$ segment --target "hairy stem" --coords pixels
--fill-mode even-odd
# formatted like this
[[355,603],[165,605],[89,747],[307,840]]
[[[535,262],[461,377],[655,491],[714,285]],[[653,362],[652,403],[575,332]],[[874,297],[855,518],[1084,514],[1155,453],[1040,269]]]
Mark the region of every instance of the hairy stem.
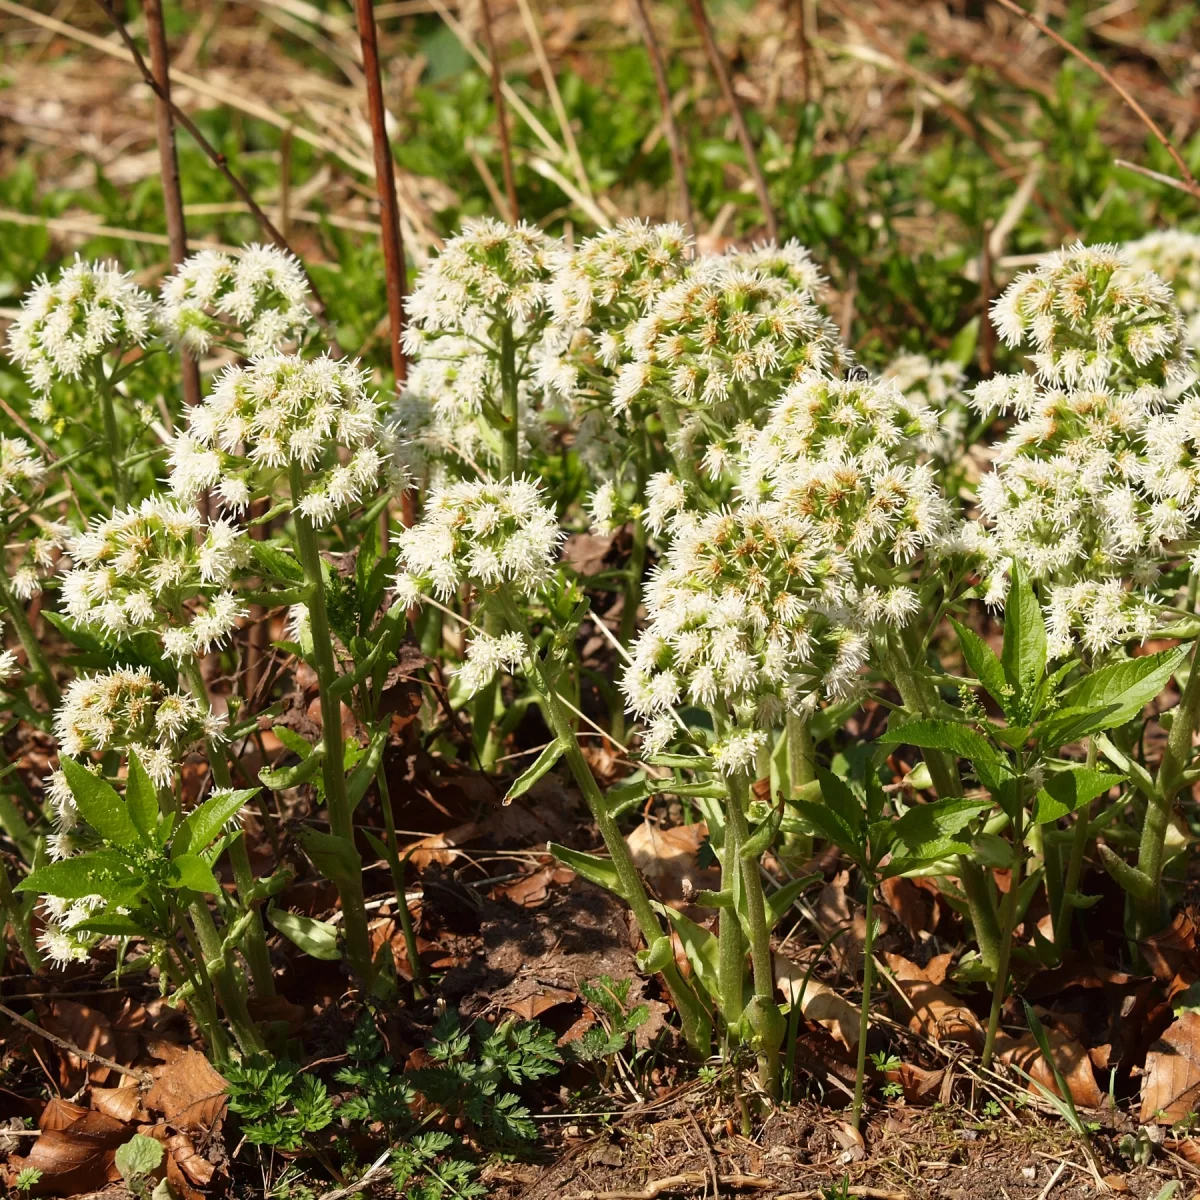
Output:
[[[1060,954],[1065,953],[1074,911],[1071,898],[1077,890],[1080,881],[1086,849],[1089,842],[1090,804],[1079,809],[1076,814],[1076,823],[1073,830],[1068,862],[1058,907],[1054,917],[1054,943]],[[1095,768],[1098,757],[1098,750],[1094,739],[1088,738],[1087,763],[1088,768]]]
[[420,999],[424,994],[424,982],[412,919],[406,900],[405,875],[405,859],[401,859],[400,855],[392,805],[384,767],[381,762],[376,778],[385,829],[386,843],[391,853],[390,864],[396,894],[397,916],[400,923],[412,977],[414,995]]
[[[625,900],[629,906],[649,948],[665,936],[616,819],[612,814],[581,752],[569,716],[550,679],[535,658],[528,662],[529,679],[540,695],[553,733],[562,748],[569,768],[592,813],[607,848]],[[712,1028],[707,1012],[672,960],[660,970],[680,1015],[683,1034],[693,1053],[702,1058],[708,1057],[711,1047]],[[524,620],[511,597],[500,591],[495,599],[511,628],[524,634],[531,647]]]
[[516,365],[515,339],[511,323],[506,321],[501,327],[500,368],[502,411],[505,423],[502,432],[501,476],[505,479],[516,477],[519,470],[520,429],[519,388]]
[[[199,976],[215,993],[241,1051],[247,1055],[262,1052],[265,1048],[247,1008],[245,994],[229,968],[219,934],[207,905],[202,898],[197,898],[189,907],[191,926],[181,912],[178,916],[196,956],[196,966]],[[214,967],[210,976],[209,963]]]
[[1135,937],[1139,942],[1159,931],[1165,922],[1164,900],[1161,882],[1167,833],[1175,798],[1183,785],[1182,777],[1191,753],[1194,733],[1200,720],[1200,639],[1197,639],[1189,666],[1189,675],[1179,703],[1174,712],[1172,724],[1155,782],[1155,795],[1148,800],[1136,867],[1154,884],[1151,893],[1144,899],[1132,898]]
[[102,367],[97,367],[97,392],[101,404],[103,424],[108,447],[117,507],[124,508],[129,502],[129,494],[128,483],[123,465],[124,451],[122,446],[113,397],[113,386],[105,375]]
[[991,1007],[981,1061],[984,1069],[990,1068],[1007,988],[1013,939],[1016,923],[1017,911],[1024,858],[1024,819],[1019,819],[1013,830],[1012,854],[1013,858],[1009,887],[1001,909],[1001,938]]
[[871,997],[874,980],[873,948],[875,931],[874,900],[875,885],[873,879],[868,878],[865,911],[866,930],[863,951],[863,993],[860,1016],[855,1085],[852,1107],[852,1124],[856,1130],[860,1127],[865,1079],[867,1038],[869,1033]]
[[[775,1001],[774,973],[770,941],[771,933],[757,855],[743,852],[738,856],[749,936],[754,996],[744,1018],[753,1032],[761,1088],[776,1099],[780,1093],[781,1048],[786,1028],[786,1022]],[[749,797],[749,778],[739,773],[731,780],[726,832],[726,857],[730,854],[728,839],[731,827],[738,826],[737,840],[744,848],[749,838],[745,807]]]
[[[303,471],[296,462],[289,468],[297,551],[304,574],[307,597],[306,604],[313,645],[313,667],[318,680],[324,750],[322,769],[331,834],[342,841],[348,854],[358,857],[344,771],[344,750],[340,700],[331,690],[338,677],[326,604],[324,580],[316,530],[298,507],[304,492]],[[361,872],[351,873],[334,880],[342,903],[344,935],[348,964],[364,985],[369,986],[374,976]]]
[[[261,999],[268,999],[276,995],[269,951],[260,915],[251,902],[255,880],[243,834],[230,844],[228,853],[239,898],[244,908],[253,913],[242,948],[249,966],[256,993]],[[211,740],[206,743],[208,758],[216,788],[224,790],[233,788],[233,781],[223,749]],[[208,711],[209,707],[208,693],[197,660],[189,657],[183,662],[182,673],[193,695]]]
[[808,722],[804,717],[789,710],[786,715],[787,760],[791,793],[796,796],[800,787],[816,779],[815,766],[815,748]]

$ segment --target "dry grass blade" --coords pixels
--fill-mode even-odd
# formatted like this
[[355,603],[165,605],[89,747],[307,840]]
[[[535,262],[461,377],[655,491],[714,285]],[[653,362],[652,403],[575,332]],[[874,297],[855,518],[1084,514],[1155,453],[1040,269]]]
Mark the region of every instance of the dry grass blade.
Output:
[[[489,0],[481,0],[481,17],[488,52],[491,62],[490,80],[493,102],[496,112],[498,138],[500,145],[509,223],[516,224],[519,220],[519,208],[513,171],[511,145],[506,105],[504,97],[502,72],[494,35],[494,30]],[[484,175],[485,181],[491,177]]]
[[686,152],[672,105],[670,91],[662,56],[645,0],[632,0],[632,5],[654,77],[662,114],[663,127],[670,151],[678,198],[684,217],[684,221],[694,238],[695,230],[692,203],[688,181]]
[[688,0],[695,24],[702,38],[711,67],[718,80],[757,192],[769,239],[778,241],[778,225],[765,178],[739,102],[733,88],[727,65],[717,43],[703,0]]
[[[704,1187],[709,1178],[706,1172],[687,1172],[650,1181],[644,1189],[636,1190],[594,1191],[590,1190],[573,1194],[566,1200],[654,1200],[669,1192]],[[776,1187],[777,1181],[766,1177],[754,1175],[731,1174],[718,1176],[721,1187],[752,1190],[766,1189]]]
[[1200,187],[1173,142],[1136,99],[1105,67],[1059,34],[1033,13],[1024,9],[1012,0],[995,0],[1006,10],[1028,22],[1066,51],[1085,64],[1117,93],[1125,103],[1137,116],[1168,153],[1183,177],[1182,188],[1190,194],[1200,199]]

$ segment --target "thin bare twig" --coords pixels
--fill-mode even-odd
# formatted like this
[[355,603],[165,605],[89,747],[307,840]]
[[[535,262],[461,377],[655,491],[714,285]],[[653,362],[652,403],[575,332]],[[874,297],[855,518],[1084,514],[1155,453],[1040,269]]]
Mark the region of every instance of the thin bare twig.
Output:
[[1183,177],[1181,188],[1196,198],[1200,198],[1200,187],[1173,142],[1136,99],[1104,66],[1059,34],[1033,13],[1026,10],[1012,0],[995,0],[1006,10],[1024,19],[1066,51],[1085,64],[1117,93],[1125,103],[1137,116],[1167,152]]
[[1154,181],[1193,196],[1197,194],[1194,189],[1187,184],[1175,178],[1120,158],[1116,158],[1113,165],[1130,170]]
[[29,1031],[45,1039],[60,1048],[82,1059],[108,1068],[124,1076],[136,1079],[143,1084],[149,1084],[153,1081],[150,1073],[142,1069],[127,1067],[108,1058],[82,1048],[69,1040],[53,1034],[22,1016],[5,1005],[0,1003],[0,1012]]
[[778,226],[766,181],[738,99],[734,91],[727,64],[716,42],[715,35],[703,0],[688,0],[695,24],[702,37],[711,67],[718,80],[757,192],[769,238],[775,242],[778,238]]
[[481,14],[486,50],[491,63],[490,79],[493,103],[496,110],[498,135],[501,150],[503,174],[508,211],[508,221],[515,225],[520,219],[513,169],[510,136],[507,111],[503,90],[503,80],[499,56],[496,44],[489,0],[481,0]]
[[[143,0],[143,9],[152,70],[158,85],[155,101],[155,123],[171,265],[178,266],[187,256],[187,237],[180,182],[174,123],[170,102],[170,84],[169,53],[165,31],[161,0]],[[184,403],[189,408],[198,404],[201,398],[199,368],[194,358],[181,348],[179,358]]]
[[693,211],[687,175],[686,151],[675,117],[664,63],[645,0],[633,0],[633,8],[655,81],[662,112],[663,127],[671,155],[679,202],[683,212],[685,224],[694,238],[695,232]]
[[[165,94],[124,23],[109,0],[95,0],[114,26],[130,53],[143,79],[155,94],[167,104],[173,117],[186,129],[213,164],[227,180],[259,224],[264,234],[281,250],[296,257],[290,246],[238,176],[230,169],[226,156],[212,145],[186,113]],[[325,305],[315,284],[301,262],[301,268],[305,273],[319,316],[324,316]]]

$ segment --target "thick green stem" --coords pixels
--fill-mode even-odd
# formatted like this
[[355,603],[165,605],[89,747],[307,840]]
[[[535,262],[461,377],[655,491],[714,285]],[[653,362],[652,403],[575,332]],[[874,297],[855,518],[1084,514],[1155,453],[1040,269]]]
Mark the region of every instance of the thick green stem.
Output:
[[[573,776],[598,826],[617,876],[622,896],[629,905],[649,949],[665,936],[624,838],[582,754],[568,714],[541,665],[531,660],[529,664],[529,677],[542,698],[544,711]],[[708,1014],[672,959],[660,971],[678,1010],[685,1039],[695,1055],[705,1059],[711,1051],[712,1028]],[[499,592],[497,600],[511,628],[527,635],[524,620],[510,597]]]
[[787,742],[787,758],[791,793],[793,797],[797,796],[799,789],[816,778],[815,767],[815,748],[807,719],[789,710],[786,715],[785,729]]
[[1144,898],[1132,897],[1135,937],[1139,942],[1159,931],[1166,922],[1162,882],[1166,836],[1176,796],[1183,785],[1183,774],[1191,754],[1193,738],[1200,716],[1200,639],[1197,639],[1189,666],[1189,675],[1178,706],[1174,711],[1172,723],[1155,782],[1155,794],[1148,799],[1136,867],[1153,883],[1152,891]]
[[518,475],[520,451],[520,424],[519,391],[515,358],[515,342],[511,323],[505,321],[501,330],[500,355],[500,370],[502,410],[505,424],[502,430],[501,476],[505,479]]
[[[959,857],[958,870],[982,962],[994,972],[999,965],[1001,934],[986,874],[981,866],[964,855]],[[911,665],[902,647],[884,643],[879,646],[883,667],[900,694],[906,708],[915,714],[927,717],[937,716],[937,702],[934,690]],[[941,798],[961,796],[962,787],[954,757],[943,751],[926,749],[923,754],[936,790]]]
[[[322,769],[331,834],[342,841],[344,853],[357,859],[351,808],[348,800],[344,767],[344,750],[340,699],[331,691],[338,675],[326,605],[324,581],[316,530],[298,507],[304,492],[303,472],[298,464],[292,463],[290,477],[297,552],[304,574],[307,597],[306,603],[313,646],[313,665],[318,681],[324,749]],[[349,965],[365,986],[369,987],[374,975],[361,871],[339,875],[334,881],[341,899],[346,953]]]
[[1007,988],[1013,938],[1015,929],[1024,856],[1024,831],[1022,818],[1014,828],[1012,849],[1013,859],[1009,888],[1001,909],[1001,940],[991,1007],[982,1057],[983,1069],[990,1067]]
[[[245,995],[227,962],[220,937],[206,903],[201,899],[196,899],[188,909],[195,932],[195,948],[199,950],[196,965],[202,980],[208,977],[240,1049],[247,1055],[262,1052],[265,1048],[247,1008]],[[187,923],[184,919],[183,924],[187,930]]]
[[401,927],[412,977],[414,996],[419,999],[424,996],[424,981],[412,918],[407,905],[405,882],[405,861],[400,856],[392,806],[385,768],[381,762],[376,778],[385,829],[386,843],[390,852],[389,862],[396,894],[396,911]]
[[[745,1013],[744,1021],[751,1029],[758,1063],[760,1087],[771,1097],[779,1098],[781,1082],[781,1048],[786,1029],[786,1022],[774,998],[775,988],[770,937],[771,933],[757,855],[744,852],[749,836],[745,807],[749,797],[749,778],[739,773],[730,780],[730,799],[726,820],[726,860],[730,857],[729,832],[737,826],[736,840],[743,849],[738,857],[749,937],[754,996]],[[730,910],[724,910],[722,925],[725,915],[735,916]]]
[[[499,755],[502,740],[496,728],[497,700],[500,695],[500,677],[498,672],[472,699],[472,738],[480,767],[484,771],[492,770]],[[483,618],[484,631],[493,637],[503,631],[503,625],[495,613],[485,612]]]
[[16,633],[28,661],[30,672],[34,677],[50,709],[57,708],[62,697],[51,668],[33,631],[24,607],[9,589],[6,577],[0,574],[0,603]]
[[[1078,888],[1087,846],[1089,841],[1090,805],[1077,810],[1067,867],[1057,910],[1054,916],[1054,941],[1060,955],[1066,951],[1074,910],[1072,899]],[[1098,757],[1098,750],[1094,739],[1088,738],[1087,768],[1095,768]]]
[[681,426],[675,406],[669,401],[662,401],[659,411],[667,437],[667,449],[677,469],[680,478],[697,489],[702,489],[702,484],[695,463],[690,459],[683,446]]
[[737,821],[732,814],[739,801],[731,793],[723,839],[721,891],[734,894],[734,903],[720,910],[718,933],[718,980],[722,1013],[725,1022],[727,1046],[732,1049],[738,1038],[744,1006],[744,980],[746,961],[746,940],[735,904],[741,881],[741,855],[746,836],[745,820]]
[[[251,902],[255,880],[243,834],[230,844],[228,852],[237,891],[243,907],[253,913],[242,948],[248,962],[257,995],[262,999],[268,999],[276,995],[269,951],[260,915]],[[223,749],[211,740],[206,743],[209,762],[215,785],[220,789],[233,789],[233,781]],[[190,658],[184,661],[182,669],[186,681],[195,698],[208,709],[208,694],[197,660]]]
[[124,456],[113,398],[113,387],[100,366],[97,370],[97,391],[101,404],[103,424],[108,445],[115,494],[118,507],[125,507],[129,502],[129,491],[123,463]]
[[875,932],[874,901],[874,880],[868,877],[865,910],[865,922],[866,930],[863,951],[864,958],[863,973],[863,991],[860,1015],[855,1087],[852,1108],[852,1125],[857,1130],[860,1126],[864,1091],[867,1045],[870,1023],[871,996],[874,982],[874,968],[873,949]]

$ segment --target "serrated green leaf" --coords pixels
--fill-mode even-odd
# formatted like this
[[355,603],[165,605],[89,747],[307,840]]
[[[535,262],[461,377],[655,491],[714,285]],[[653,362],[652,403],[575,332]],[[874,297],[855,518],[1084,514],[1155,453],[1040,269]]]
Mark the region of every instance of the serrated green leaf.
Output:
[[142,841],[123,800],[107,781],[95,775],[81,764],[70,758],[62,758],[61,765],[76,804],[85,821],[106,841],[121,847],[130,847]]
[[83,854],[58,862],[50,863],[35,870],[15,887],[15,891],[49,895],[72,900],[95,894],[105,895],[121,874],[111,862],[99,859],[97,855]]
[[145,770],[136,752],[130,751],[129,757],[125,799],[130,818],[147,845],[155,845],[159,812],[157,790]]
[[194,854],[183,854],[172,859],[171,864],[172,878],[176,886],[183,887],[203,894],[218,895],[222,890],[210,867],[202,858]]
[[968,667],[1007,716],[1011,716],[1014,689],[1008,681],[1004,668],[999,658],[983,638],[974,631],[951,618],[951,623],[958,635],[960,647]]
[[971,762],[982,783],[994,794],[998,793],[1006,781],[1012,777],[1008,763],[979,732],[956,722],[933,719],[920,719],[895,726],[891,725],[879,741],[882,745],[910,744],[925,749],[947,750]]
[[274,927],[309,956],[324,961],[337,961],[342,957],[338,942],[337,928],[333,925],[313,918],[291,913],[272,905],[267,910],[268,917]]
[[1125,776],[1086,767],[1077,767],[1061,771],[1049,776],[1037,794],[1035,821],[1039,824],[1045,824],[1072,813],[1106,792],[1113,786],[1123,780]]
[[172,855],[197,854],[204,850],[217,836],[228,821],[234,817],[248,801],[257,794],[258,789],[241,789],[232,791],[215,793],[182,821],[172,843]]
[[1013,563],[1010,585],[1005,603],[1004,642],[1000,661],[1008,681],[1014,689],[1016,702],[1020,703],[1033,693],[1043,676],[1047,660],[1047,639],[1042,610],[1024,567],[1019,560]]
[[795,799],[789,806],[807,825],[811,831],[840,849],[866,870],[866,848],[863,842],[863,830],[850,827],[835,810],[825,804]]
[[288,583],[302,582],[304,578],[303,568],[296,558],[266,541],[252,541],[251,545],[254,563],[265,577]]
[[163,1144],[151,1136],[136,1133],[129,1141],[118,1147],[115,1153],[115,1164],[123,1179],[127,1181],[134,1177],[153,1173],[161,1164],[165,1154]]
[[980,814],[992,808],[992,803],[987,800],[960,798],[946,798],[930,803],[914,805],[892,825],[896,840],[906,848],[908,858],[931,860],[945,856],[948,852],[947,845]]

